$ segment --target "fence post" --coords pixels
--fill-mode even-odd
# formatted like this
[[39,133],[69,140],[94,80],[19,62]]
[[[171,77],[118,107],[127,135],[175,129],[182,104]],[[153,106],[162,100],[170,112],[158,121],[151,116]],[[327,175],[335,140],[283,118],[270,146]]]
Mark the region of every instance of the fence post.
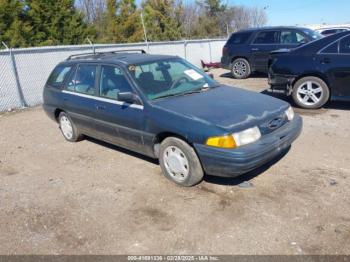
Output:
[[211,44],[211,40],[208,40],[209,51],[210,61],[211,63],[212,61],[212,53]]
[[28,106],[25,100],[21,85],[19,79],[19,77],[16,64],[15,57],[13,53],[11,48],[10,47],[9,51],[12,67],[13,73],[15,78],[17,90],[18,95],[21,106],[22,107],[26,107]]

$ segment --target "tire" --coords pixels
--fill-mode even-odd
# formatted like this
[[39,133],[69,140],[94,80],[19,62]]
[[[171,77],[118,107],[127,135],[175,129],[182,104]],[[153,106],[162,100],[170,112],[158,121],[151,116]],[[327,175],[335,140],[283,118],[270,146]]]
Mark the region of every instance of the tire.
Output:
[[309,109],[316,109],[321,107],[328,102],[330,96],[330,92],[328,87],[326,83],[321,79],[317,77],[304,77],[296,82],[293,87],[292,98],[296,105],[302,108]]
[[164,175],[170,180],[181,186],[188,187],[194,186],[202,181],[204,174],[201,164],[197,155],[193,148],[184,141],[175,137],[168,137],[161,143],[160,148],[159,162]]
[[233,61],[231,65],[231,73],[234,78],[239,79],[245,79],[249,77],[251,73],[251,68],[249,63],[246,59],[242,58],[238,58]]
[[71,119],[67,113],[63,112],[61,112],[58,117],[59,127],[65,139],[70,142],[76,142],[81,140],[82,139],[82,135],[78,132],[78,130]]

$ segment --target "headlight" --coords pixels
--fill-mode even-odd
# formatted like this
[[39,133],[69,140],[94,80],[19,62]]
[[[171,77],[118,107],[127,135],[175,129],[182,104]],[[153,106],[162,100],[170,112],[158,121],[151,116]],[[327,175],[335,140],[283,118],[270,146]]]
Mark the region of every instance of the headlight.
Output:
[[259,128],[255,126],[255,127],[247,129],[246,130],[229,135],[218,137],[211,137],[207,139],[206,144],[206,145],[215,147],[224,148],[229,148],[233,149],[234,148],[252,143],[260,139],[261,135]]
[[294,111],[292,107],[289,107],[285,112],[286,115],[288,120],[291,121],[294,119],[294,114],[295,116]]

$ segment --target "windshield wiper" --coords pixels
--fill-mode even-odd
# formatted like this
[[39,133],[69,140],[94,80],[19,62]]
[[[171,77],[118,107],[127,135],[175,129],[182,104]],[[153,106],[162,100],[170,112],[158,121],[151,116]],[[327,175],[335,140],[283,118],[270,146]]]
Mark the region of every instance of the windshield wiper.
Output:
[[210,89],[209,87],[203,87],[193,90],[191,90],[183,92],[171,94],[162,95],[155,98],[154,99],[164,98],[166,97],[179,96],[186,95],[190,94],[199,93],[206,91]]

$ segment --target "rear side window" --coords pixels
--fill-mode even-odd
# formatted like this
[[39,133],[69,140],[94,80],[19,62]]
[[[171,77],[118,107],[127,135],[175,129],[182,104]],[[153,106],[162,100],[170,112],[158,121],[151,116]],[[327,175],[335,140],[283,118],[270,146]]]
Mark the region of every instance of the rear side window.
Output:
[[337,54],[338,52],[338,46],[339,42],[337,41],[338,42],[334,43],[331,45],[327,47],[323,50],[322,51],[321,53],[326,54]]
[[340,41],[339,52],[343,54],[350,54],[350,36],[349,36],[345,38]]
[[93,95],[95,92],[95,88],[96,72],[97,66],[95,65],[89,65],[81,64],[83,65],[79,65],[75,72],[67,84],[66,89],[70,91],[74,91],[80,93]]
[[263,31],[259,33],[258,34],[254,40],[254,44],[275,44],[279,43],[279,31]]
[[247,41],[251,35],[251,33],[234,33],[236,34],[232,34],[232,35],[228,41],[228,44],[233,45],[243,44],[247,42]]
[[67,77],[72,70],[72,66],[63,65],[59,65],[61,66],[58,66],[54,69],[49,78],[47,84],[54,87],[60,87]]

